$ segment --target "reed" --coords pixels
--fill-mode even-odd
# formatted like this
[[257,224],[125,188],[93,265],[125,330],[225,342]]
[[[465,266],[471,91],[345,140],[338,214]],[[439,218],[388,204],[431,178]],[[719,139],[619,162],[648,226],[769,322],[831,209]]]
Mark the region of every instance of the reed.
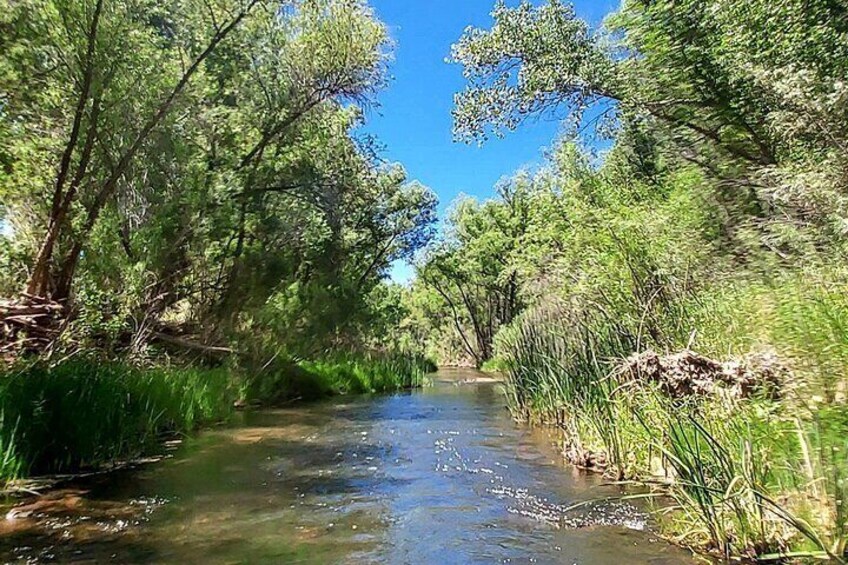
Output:
[[[774,285],[739,283],[696,296],[681,296],[652,314],[650,334],[631,306],[624,310],[613,301],[580,308],[581,301],[528,311],[497,336],[496,353],[507,374],[506,401],[516,417],[559,426],[565,431],[566,449],[575,452],[602,452],[607,474],[618,480],[629,479],[655,488],[675,501],[671,511],[665,506],[660,520],[668,534],[682,543],[711,550],[728,559],[823,559],[846,563],[848,542],[848,412],[846,406],[848,363],[848,302],[834,277],[804,275],[776,281]],[[669,399],[656,386],[619,379],[615,370],[626,356],[648,346],[668,351],[689,345],[694,335],[709,354],[740,354],[767,345],[788,365],[790,376],[777,400],[765,398],[735,399],[724,397]]]
[[189,432],[205,425],[228,419],[237,400],[246,400],[268,405],[286,399],[319,397],[324,395],[392,391],[421,385],[425,374],[436,368],[423,356],[399,353],[328,354],[325,360],[299,363],[275,362],[248,374],[241,367],[173,367],[141,368],[95,359],[76,358],[53,365],[33,363],[17,366],[0,375],[0,480],[8,481],[19,477],[94,469],[135,458],[159,450],[164,435]]
[[611,375],[615,360],[632,350],[635,339],[626,329],[605,319],[559,309],[530,312],[500,334],[496,347],[507,370],[506,388],[508,403],[513,412],[527,419],[543,422],[554,422],[567,431],[578,459],[593,451],[604,451],[609,469],[618,479],[625,478],[629,457],[621,420],[627,413],[626,407],[613,392],[618,385]]
[[434,372],[436,366],[422,355],[391,352],[368,352],[366,353],[335,353],[319,361],[304,361],[298,365],[310,374],[330,394],[352,394],[389,392],[422,386],[426,373]]
[[142,370],[117,363],[77,359],[53,366],[37,363],[15,368],[0,377],[0,446],[2,450],[0,461],[0,478],[9,479],[24,475],[67,472],[96,467],[136,457],[158,445],[163,434],[187,432],[203,424],[226,418],[230,413],[235,395],[230,376],[223,370],[168,368]]

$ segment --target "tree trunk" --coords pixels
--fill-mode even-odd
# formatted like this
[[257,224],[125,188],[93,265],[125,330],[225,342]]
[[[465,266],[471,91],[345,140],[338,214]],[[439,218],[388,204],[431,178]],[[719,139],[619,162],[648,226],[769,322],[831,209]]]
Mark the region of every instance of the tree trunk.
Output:
[[[82,85],[74,116],[70,135],[61,159],[56,179],[47,231],[35,260],[33,271],[26,287],[26,293],[39,297],[47,297],[51,294],[50,281],[50,265],[55,247],[77,188],[81,180],[82,174],[76,174],[67,195],[63,193],[69,172],[74,151],[78,142],[83,118],[89,100],[94,71],[94,58],[97,32],[102,8],[103,0],[97,1],[88,34],[88,41]],[[78,172],[84,171],[89,157],[92,140],[89,135],[86,141],[87,152],[83,155]],[[95,104],[92,114],[92,121],[96,121],[96,113],[99,105]],[[89,124],[89,133],[93,131],[94,124]]]
[[[88,212],[86,222],[61,265],[53,293],[53,298],[60,301],[68,298],[82,250],[100,214],[136,155],[156,126],[160,124],[172,108],[173,104],[202,64],[215,49],[242,21],[260,0],[252,0],[242,11],[237,14],[227,26],[218,30],[204,50],[186,70],[177,84],[159,106],[154,114],[144,125],[129,148],[121,157],[112,173],[99,190]],[[52,256],[52,243],[49,251]]]

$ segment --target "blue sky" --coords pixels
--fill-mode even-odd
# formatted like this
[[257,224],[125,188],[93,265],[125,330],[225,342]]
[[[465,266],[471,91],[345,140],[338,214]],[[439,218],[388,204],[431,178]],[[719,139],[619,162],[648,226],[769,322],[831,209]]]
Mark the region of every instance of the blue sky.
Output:
[[[379,95],[379,105],[369,112],[366,131],[375,134],[386,149],[383,157],[404,164],[410,176],[433,189],[439,195],[441,216],[458,195],[463,194],[484,198],[492,195],[494,186],[500,178],[517,170],[540,162],[543,148],[550,146],[560,128],[553,121],[533,121],[502,140],[492,139],[482,147],[452,142],[451,115],[454,94],[465,86],[460,66],[445,63],[451,47],[468,25],[489,28],[492,22],[490,14],[496,0],[371,0],[381,21],[386,23],[396,44],[389,87]],[[596,26],[618,4],[618,0],[580,0],[574,3],[578,14]],[[392,278],[400,282],[408,280],[413,272],[407,264],[397,264],[393,270]]]

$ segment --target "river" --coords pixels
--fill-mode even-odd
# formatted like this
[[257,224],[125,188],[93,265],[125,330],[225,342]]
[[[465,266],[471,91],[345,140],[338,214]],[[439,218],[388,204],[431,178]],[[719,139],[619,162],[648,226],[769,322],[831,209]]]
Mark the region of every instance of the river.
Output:
[[442,370],[433,377],[433,386],[399,395],[340,398],[314,404],[244,413],[237,424],[205,432],[182,442],[165,461],[94,478],[58,489],[21,509],[10,511],[0,528],[0,551],[3,561],[114,563],[436,563],[680,564],[693,562],[687,553],[656,538],[643,511],[625,503],[599,503],[568,512],[565,508],[579,501],[602,499],[618,492],[595,477],[563,465],[551,434],[513,424],[493,381],[474,371]]

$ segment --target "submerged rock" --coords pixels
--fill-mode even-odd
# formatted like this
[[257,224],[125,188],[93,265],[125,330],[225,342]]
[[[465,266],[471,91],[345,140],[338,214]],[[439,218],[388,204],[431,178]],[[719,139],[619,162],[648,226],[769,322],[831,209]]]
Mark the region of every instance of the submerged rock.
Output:
[[736,398],[747,398],[758,394],[772,398],[778,397],[789,371],[773,352],[753,353],[741,359],[722,362],[711,359],[690,350],[664,355],[649,350],[629,356],[618,371],[621,377],[639,382],[657,382],[666,394],[675,398],[700,395],[727,394]]

